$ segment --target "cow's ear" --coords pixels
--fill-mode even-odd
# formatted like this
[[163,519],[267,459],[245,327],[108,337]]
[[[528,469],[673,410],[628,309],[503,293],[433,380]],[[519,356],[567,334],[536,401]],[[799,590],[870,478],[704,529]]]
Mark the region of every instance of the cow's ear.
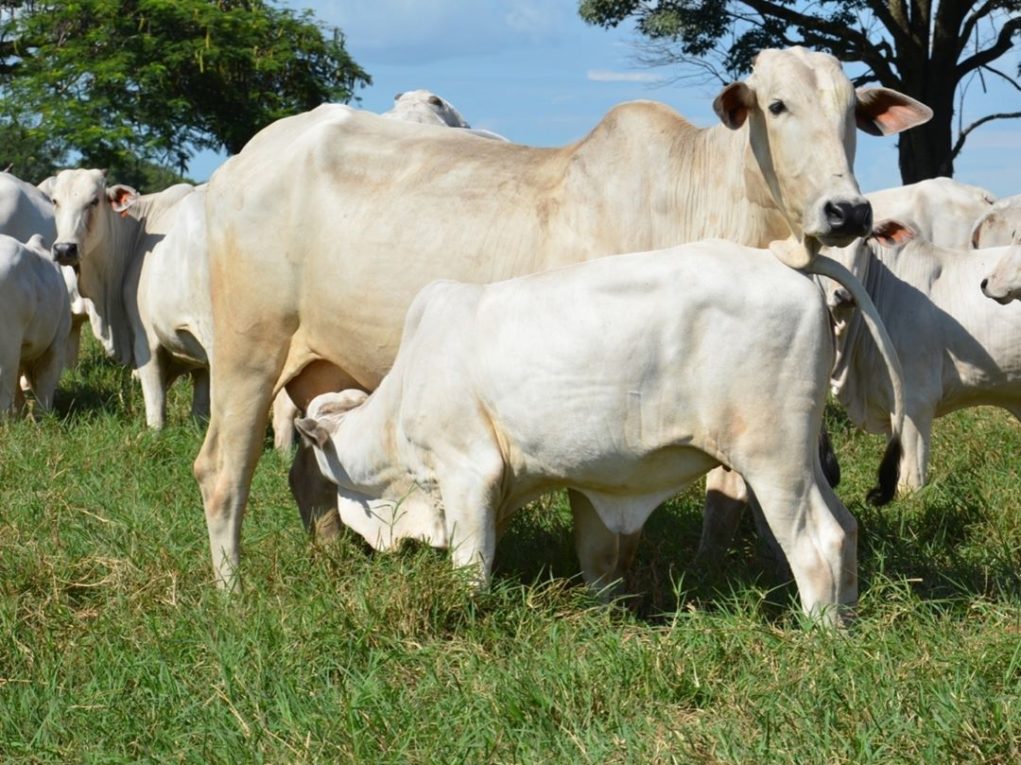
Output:
[[713,109],[721,121],[726,127],[736,130],[744,124],[750,110],[755,104],[755,93],[746,83],[738,82],[726,86],[713,101]]
[[138,192],[132,187],[122,184],[117,184],[107,188],[106,193],[112,209],[116,212],[126,214],[127,210],[138,200],[139,196]]
[[933,115],[932,109],[918,101],[897,91],[885,88],[859,88],[857,92],[855,115],[858,128],[867,133],[878,136],[891,135],[928,122]]
[[324,448],[329,438],[329,433],[325,427],[315,418],[307,417],[295,419],[294,425],[306,445],[320,448]]
[[874,224],[870,238],[887,247],[894,247],[903,245],[915,239],[918,234],[912,226],[894,219],[884,219]]

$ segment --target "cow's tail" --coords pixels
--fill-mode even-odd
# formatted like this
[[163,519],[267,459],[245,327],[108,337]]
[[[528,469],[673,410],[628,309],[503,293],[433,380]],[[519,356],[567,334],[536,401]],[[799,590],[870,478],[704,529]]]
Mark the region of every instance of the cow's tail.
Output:
[[872,505],[882,505],[891,501],[895,495],[899,476],[899,466],[902,453],[901,435],[903,430],[904,416],[903,375],[898,355],[871,298],[859,280],[839,262],[820,254],[804,271],[828,277],[847,289],[860,309],[862,316],[886,364],[893,391],[894,409],[891,419],[891,434],[878,473],[878,483],[866,496]]

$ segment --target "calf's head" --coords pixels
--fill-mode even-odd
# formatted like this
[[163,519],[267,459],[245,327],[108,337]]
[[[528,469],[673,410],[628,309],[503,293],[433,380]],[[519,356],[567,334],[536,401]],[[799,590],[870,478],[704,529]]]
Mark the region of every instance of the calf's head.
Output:
[[872,220],[871,207],[860,191],[853,173],[856,127],[873,135],[889,135],[926,122],[933,114],[928,107],[898,92],[884,88],[855,89],[834,57],[800,48],[762,51],[756,58],[751,75],[745,81],[728,85],[714,101],[713,108],[725,126],[736,130],[748,123],[750,151],[772,198],[785,217],[793,235],[814,250],[820,245],[841,247],[870,232]]
[[305,443],[313,448],[320,471],[337,486],[338,509],[341,521],[379,551],[390,549],[402,539],[417,539],[438,547],[447,547],[448,540],[443,514],[437,502],[408,479],[408,472],[378,433],[370,432],[374,424],[349,421],[349,416],[368,399],[366,393],[354,389],[318,395],[310,402],[306,417],[296,420],[295,425]]

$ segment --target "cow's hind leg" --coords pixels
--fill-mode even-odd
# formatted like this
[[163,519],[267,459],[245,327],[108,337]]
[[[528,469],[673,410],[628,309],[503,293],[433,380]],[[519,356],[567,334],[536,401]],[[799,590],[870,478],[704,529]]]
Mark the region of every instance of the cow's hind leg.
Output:
[[749,498],[746,484],[742,476],[735,471],[717,466],[706,475],[706,497],[704,507],[702,533],[694,564],[701,567],[714,567],[721,565],[724,554],[731,544],[742,514],[748,505]]
[[772,469],[768,465],[745,473],[769,526],[787,559],[797,585],[804,611],[831,623],[837,622],[844,611],[857,602],[857,523],[827,484],[818,465],[807,464],[800,475],[791,476],[791,471]]
[[588,498],[580,492],[569,491],[569,501],[572,512],[575,546],[582,574],[586,583],[596,594],[606,600],[623,595],[623,576],[631,565],[641,536],[640,532],[629,534],[619,534],[609,530]]
[[252,477],[261,449],[273,386],[283,359],[268,359],[249,353],[242,363],[230,364],[230,358],[216,358],[222,367],[213,369],[211,417],[204,442],[194,464],[194,473],[201,489],[216,580],[221,588],[230,589],[235,586],[240,553],[240,533]]
[[64,368],[64,361],[66,354],[66,345],[58,341],[52,344],[43,355],[33,361],[26,369],[28,380],[39,407],[43,411],[51,411],[53,404],[54,396],[59,380]]

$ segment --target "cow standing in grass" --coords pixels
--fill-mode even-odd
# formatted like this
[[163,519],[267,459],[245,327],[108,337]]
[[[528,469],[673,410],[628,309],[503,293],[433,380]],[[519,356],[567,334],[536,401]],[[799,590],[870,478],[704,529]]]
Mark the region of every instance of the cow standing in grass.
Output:
[[[930,109],[898,93],[883,88],[855,91],[835,58],[798,48],[760,53],[749,79],[726,86],[713,103],[723,125],[698,129],[664,105],[640,101],[615,107],[582,141],[555,150],[485,140],[453,130],[427,130],[333,104],[268,125],[212,176],[207,197],[214,332],[211,420],[194,470],[201,489],[217,582],[229,588],[238,567],[242,519],[271,399],[283,386],[302,409],[319,393],[347,388],[374,389],[394,361],[405,311],[420,288],[439,277],[488,282],[612,254],[650,249],[715,236],[759,246],[791,236],[811,252],[819,243],[842,245],[868,230],[872,214],[852,174],[856,126],[875,135],[894,133],[929,119]],[[616,579],[633,552],[635,540],[610,530],[585,498],[572,492],[571,501],[583,575],[594,584]]]

